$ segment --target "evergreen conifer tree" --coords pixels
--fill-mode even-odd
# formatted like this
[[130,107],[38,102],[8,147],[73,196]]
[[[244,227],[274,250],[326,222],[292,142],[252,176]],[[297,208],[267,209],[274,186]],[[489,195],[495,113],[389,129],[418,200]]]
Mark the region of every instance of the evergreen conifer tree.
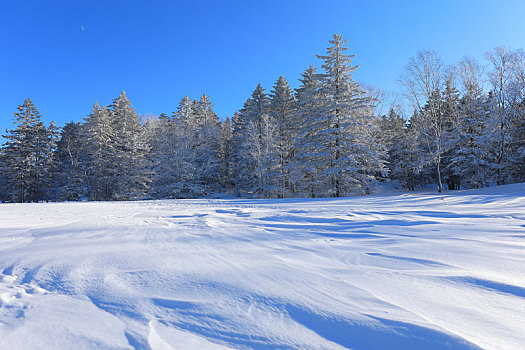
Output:
[[351,64],[351,59],[355,56],[344,54],[347,49],[344,45],[347,41],[336,33],[330,42],[332,46],[327,49],[327,55],[317,55],[324,62],[322,66],[324,73],[320,74],[319,101],[319,111],[317,123],[317,133],[323,136],[323,140],[317,145],[316,156],[316,164],[321,171],[321,175],[326,179],[326,195],[338,197],[352,192],[367,193],[370,189],[370,185],[375,179],[375,173],[384,171],[379,150],[371,148],[374,144],[373,135],[370,131],[372,124],[372,113],[371,100],[352,78],[352,74],[358,67]]
[[119,200],[125,200],[143,198],[147,192],[148,186],[151,180],[151,167],[148,163],[149,144],[146,136],[145,129],[140,120],[135,110],[132,106],[124,91],[122,91],[119,97],[115,99],[109,108],[112,118],[112,128],[114,132],[114,153],[112,157],[115,173],[114,178],[115,182],[115,190],[113,194],[113,198]]
[[291,170],[290,165],[296,153],[294,146],[294,142],[297,136],[298,131],[295,116],[296,109],[295,102],[295,98],[292,90],[283,76],[280,76],[275,84],[270,96],[270,114],[272,122],[275,124],[275,150],[277,158],[276,178],[273,180],[277,183],[278,193],[278,197],[285,197],[296,190],[293,188],[290,174]]
[[[260,158],[254,157],[255,153],[249,150],[264,144],[266,117],[269,113],[269,107],[270,101],[261,84],[258,84],[251,96],[245,103],[242,110],[234,116],[232,123],[232,142],[234,151],[232,159],[233,161],[233,172],[235,175],[234,181],[237,193],[244,191],[249,192],[254,192],[257,188],[261,188],[262,180],[258,175],[258,171],[255,170],[261,166],[258,162]],[[254,147],[253,142],[256,142]]]
[[100,107],[98,103],[95,103],[91,112],[85,120],[85,124],[83,124],[83,147],[86,154],[86,163],[85,167],[87,176],[88,196],[89,200],[111,200],[116,189],[115,177],[117,169],[114,165],[114,158],[116,150],[116,146],[115,139],[116,135],[113,126],[111,113],[106,106]]
[[55,154],[53,191],[54,197],[58,200],[76,201],[87,195],[87,179],[85,166],[86,164],[86,156],[83,146],[83,131],[80,123],[70,122],[63,127],[57,145]]
[[7,140],[2,151],[4,178],[7,190],[7,200],[18,202],[35,202],[41,200],[48,199],[50,184],[50,173],[56,139],[56,128],[52,122],[48,129],[41,120],[41,115],[28,97],[15,114],[15,129],[8,131],[4,136]]
[[297,110],[295,114],[295,118],[298,128],[298,132],[295,142],[294,147],[297,151],[293,160],[292,171],[294,184],[302,194],[311,197],[322,196],[321,183],[322,185],[322,178],[316,164],[318,145],[322,143],[324,138],[322,134],[318,132],[317,125],[320,111],[319,108],[319,76],[312,65],[301,74],[302,75],[300,87],[296,89]]
[[220,182],[224,189],[230,189],[233,185],[231,180],[233,176],[231,172],[232,144],[232,127],[231,122],[228,116],[225,121],[221,122],[220,127],[221,125],[220,148],[219,154],[220,164],[220,172],[221,182]]
[[201,185],[205,188],[211,187],[215,191],[219,188],[220,176],[219,177],[220,167],[220,160],[219,156],[220,150],[220,142],[221,132],[219,119],[213,109],[213,104],[207,95],[203,94],[198,102],[195,104],[194,109],[195,122],[191,125],[194,143],[193,147],[196,162],[195,166],[198,171],[197,177]]

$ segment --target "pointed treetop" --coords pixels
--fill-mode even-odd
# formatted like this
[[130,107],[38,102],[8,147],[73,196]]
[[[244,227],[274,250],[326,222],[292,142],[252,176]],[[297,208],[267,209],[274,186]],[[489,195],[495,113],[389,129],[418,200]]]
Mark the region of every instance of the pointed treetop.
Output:
[[265,95],[265,90],[262,85],[261,83],[258,83],[255,89],[252,93],[252,98],[258,97],[264,95]]
[[[332,35],[333,39],[329,41],[332,44],[337,47],[343,47],[341,46],[348,42],[348,40],[347,39],[343,39],[342,35],[336,33]],[[343,50],[347,50],[347,48],[342,48]]]
[[296,89],[296,98],[303,94],[310,94],[318,88],[319,78],[316,68],[311,65],[301,74],[302,78],[298,80],[301,82],[301,86]]
[[177,108],[177,111],[173,113],[173,119],[175,120],[184,121],[186,122],[190,120],[192,116],[193,110],[193,103],[191,99],[186,94],[180,101]]
[[17,109],[18,111],[14,113],[15,119],[14,124],[24,124],[28,125],[32,123],[39,122],[41,118],[40,114],[34,105],[30,98],[26,98],[23,104],[18,106]]
[[213,103],[212,103],[210,98],[205,94],[207,93],[203,93],[201,97],[200,96],[199,104],[204,105],[210,106],[213,107]]
[[114,99],[111,105],[110,104],[110,108],[114,110],[123,108],[124,109],[129,109],[134,111],[131,102],[128,98],[124,90],[122,90],[121,93],[118,98]]
[[290,109],[294,101],[294,97],[293,92],[288,83],[286,79],[281,75],[276,82],[272,91],[271,92],[271,101],[272,105],[277,106],[275,105],[279,105],[282,107],[277,107],[277,109],[281,108],[290,107]]
[[342,36],[338,34],[334,34],[333,39],[329,41],[332,45],[331,47],[327,48],[327,55],[315,55],[319,58],[325,61],[322,67],[328,72],[333,66],[340,67],[344,67],[350,74],[359,67],[351,65],[351,59],[356,55],[348,55],[343,52],[349,49],[343,45],[349,40],[343,40]]
[[272,91],[272,94],[276,95],[274,94],[281,92],[288,92],[288,89],[291,93],[291,90],[288,83],[286,79],[281,75],[277,80]]
[[336,34],[330,42],[333,46],[328,48],[326,55],[318,55],[316,56],[324,61],[322,65],[324,72],[319,75],[321,83],[321,88],[325,94],[332,95],[337,95],[336,99],[339,100],[346,98],[356,93],[359,94],[363,93],[359,91],[358,85],[352,78],[352,74],[358,67],[358,65],[352,65],[352,58],[356,55],[351,55],[344,52],[347,48],[343,46],[347,41],[343,40],[341,36]]
[[262,83],[258,83],[255,89],[252,94],[252,99],[257,100],[266,96],[265,90],[261,84]]
[[317,70],[314,66],[310,65],[301,75],[302,79],[299,79],[299,81],[305,85],[308,83],[306,82],[314,81],[318,79]]
[[267,112],[268,107],[270,102],[269,98],[265,92],[265,90],[259,82],[255,89],[252,93],[250,98],[245,102],[242,110],[242,114],[246,114],[254,116],[259,116]]

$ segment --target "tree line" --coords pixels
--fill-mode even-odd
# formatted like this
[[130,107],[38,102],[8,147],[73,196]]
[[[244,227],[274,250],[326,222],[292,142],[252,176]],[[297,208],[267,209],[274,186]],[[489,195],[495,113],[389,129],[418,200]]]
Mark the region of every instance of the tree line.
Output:
[[[438,191],[480,187],[525,181],[525,53],[521,50],[513,51],[500,48],[488,52],[490,65],[484,69],[472,59],[465,59],[455,66],[445,66],[435,52],[423,51],[410,60],[401,79],[405,99],[399,104],[392,104],[385,116],[378,112],[379,99],[374,91],[356,82],[351,76],[358,67],[352,64],[353,55],[347,53],[346,40],[335,34],[325,55],[316,56],[323,62],[320,70],[311,66],[302,73],[299,87],[293,91],[284,77],[280,76],[268,94],[259,83],[240,111],[223,121],[219,120],[209,97],[205,93],[197,100],[184,97],[171,115],[143,118],[138,115],[124,92],[108,106],[94,105],[90,114],[80,122],[71,122],[58,129],[53,122],[47,126],[29,98],[15,112],[15,127],[4,135],[6,141],[0,150],[0,201],[19,202],[95,200],[127,200],[151,198],[193,198],[221,192],[268,198],[304,197],[333,197],[368,194],[380,186],[398,186],[411,190],[434,183]],[[409,108],[414,111],[409,117],[403,112]]]

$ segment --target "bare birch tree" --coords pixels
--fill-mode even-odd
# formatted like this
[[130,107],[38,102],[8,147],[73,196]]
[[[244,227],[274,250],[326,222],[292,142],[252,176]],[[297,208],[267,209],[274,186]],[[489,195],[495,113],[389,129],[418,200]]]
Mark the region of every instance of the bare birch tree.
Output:
[[415,57],[411,58],[400,81],[404,88],[406,96],[410,101],[415,110],[422,115],[417,124],[419,133],[430,157],[429,161],[434,162],[438,186],[438,192],[442,192],[441,165],[441,160],[444,150],[443,144],[444,124],[440,110],[441,100],[441,94],[444,83],[444,69],[442,61],[436,52],[432,51],[420,51]]

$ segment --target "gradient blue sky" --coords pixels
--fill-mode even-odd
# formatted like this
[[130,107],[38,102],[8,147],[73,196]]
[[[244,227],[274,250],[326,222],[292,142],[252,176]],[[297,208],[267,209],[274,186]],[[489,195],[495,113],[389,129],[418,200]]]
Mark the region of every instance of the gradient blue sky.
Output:
[[171,113],[185,94],[197,98],[204,92],[210,96],[220,117],[224,118],[240,108],[259,81],[269,91],[279,75],[284,75],[295,88],[301,72],[310,65],[320,66],[315,54],[323,54],[333,33],[339,33],[349,40],[350,52],[356,54],[354,62],[360,65],[354,76],[357,80],[390,91],[398,89],[397,80],[409,58],[422,49],[433,49],[439,52],[447,63],[454,63],[467,54],[482,60],[486,51],[497,46],[525,48],[525,1],[330,1],[243,1],[239,0],[195,1],[75,1],[58,1],[0,0],[0,130],[11,128],[14,110],[27,97],[31,97],[47,123],[54,119],[59,125],[72,120],[78,121],[89,113],[94,101],[107,105],[124,89],[139,113]]

